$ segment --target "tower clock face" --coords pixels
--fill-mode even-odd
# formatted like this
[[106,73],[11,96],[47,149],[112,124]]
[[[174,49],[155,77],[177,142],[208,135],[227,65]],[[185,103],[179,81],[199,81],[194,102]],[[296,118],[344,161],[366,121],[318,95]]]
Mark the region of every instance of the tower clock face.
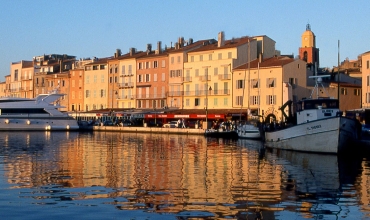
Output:
[[303,39],[307,41],[308,38],[306,37]]

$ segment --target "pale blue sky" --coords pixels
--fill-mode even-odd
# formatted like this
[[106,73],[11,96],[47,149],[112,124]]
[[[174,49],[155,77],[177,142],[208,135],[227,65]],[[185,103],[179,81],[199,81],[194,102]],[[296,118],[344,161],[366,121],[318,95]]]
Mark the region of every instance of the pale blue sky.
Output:
[[319,0],[303,1],[299,0],[291,1],[284,0],[276,1],[223,1],[193,0],[181,1],[169,0],[143,1],[107,0],[103,1],[93,0],[66,0],[62,1],[44,0],[0,0],[0,81],[5,81],[4,76],[10,74],[10,63],[22,60],[32,60],[32,57],[51,53],[74,55],[78,58],[91,57],[103,57],[112,56],[118,47],[124,53],[128,52],[130,47],[145,50],[148,43],[152,44],[155,49],[157,41],[162,41],[162,45],[168,46],[177,41],[178,37],[191,38],[195,41],[212,38],[217,39],[217,33],[224,30],[226,40],[234,37],[266,35],[276,41],[276,49],[280,50],[282,54],[291,54],[298,55],[298,50],[302,34],[305,30],[307,22],[311,24],[311,30],[315,33],[317,46],[320,50],[320,67],[332,67],[338,64],[338,40],[340,40],[340,60],[349,59],[356,59],[359,54],[370,50],[370,3],[366,1],[355,0],[351,1]]

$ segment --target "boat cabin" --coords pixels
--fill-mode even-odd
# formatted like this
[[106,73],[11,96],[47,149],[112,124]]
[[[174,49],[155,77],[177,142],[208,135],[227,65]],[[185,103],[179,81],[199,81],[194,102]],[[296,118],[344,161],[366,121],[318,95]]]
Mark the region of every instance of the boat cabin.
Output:
[[324,98],[320,98],[318,99],[304,99],[298,102],[297,105],[297,124],[307,123],[307,122],[326,118],[331,117],[335,117],[340,112],[339,109],[339,101],[336,99]]

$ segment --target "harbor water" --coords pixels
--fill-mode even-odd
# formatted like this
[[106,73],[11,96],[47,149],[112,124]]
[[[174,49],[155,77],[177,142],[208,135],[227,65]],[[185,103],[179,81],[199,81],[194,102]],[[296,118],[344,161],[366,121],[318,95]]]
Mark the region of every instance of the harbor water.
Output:
[[260,216],[266,219],[370,219],[370,156],[366,154],[351,156],[342,156],[304,153],[264,149],[261,142],[253,140],[233,140],[210,138],[196,135],[109,132],[0,132],[0,219],[206,219],[255,219]]

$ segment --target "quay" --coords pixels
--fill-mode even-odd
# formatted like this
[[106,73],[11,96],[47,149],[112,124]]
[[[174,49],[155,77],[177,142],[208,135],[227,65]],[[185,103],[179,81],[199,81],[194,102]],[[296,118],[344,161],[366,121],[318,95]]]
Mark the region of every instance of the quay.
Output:
[[122,132],[143,133],[147,133],[168,134],[175,134],[194,135],[204,135],[204,129],[186,128],[172,128],[152,127],[132,127],[126,126],[128,127],[108,126],[93,126],[92,129],[94,131],[101,131]]

